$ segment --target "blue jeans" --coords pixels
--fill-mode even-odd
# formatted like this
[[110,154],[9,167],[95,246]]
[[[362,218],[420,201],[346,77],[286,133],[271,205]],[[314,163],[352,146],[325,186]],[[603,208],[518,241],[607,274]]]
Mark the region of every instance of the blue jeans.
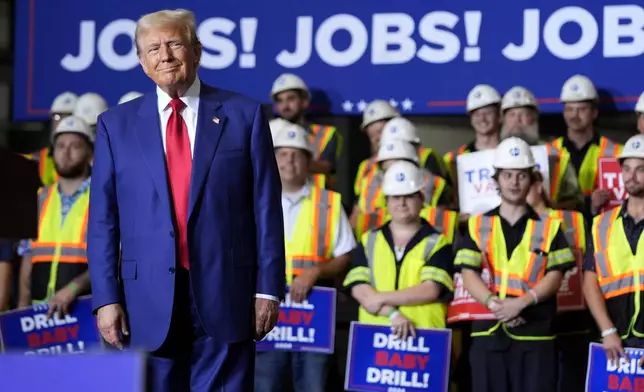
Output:
[[255,385],[254,392],[282,392],[290,390],[291,383],[295,392],[325,392],[329,369],[329,355],[325,354],[308,352],[291,352],[275,350],[276,351],[257,352],[255,363]]

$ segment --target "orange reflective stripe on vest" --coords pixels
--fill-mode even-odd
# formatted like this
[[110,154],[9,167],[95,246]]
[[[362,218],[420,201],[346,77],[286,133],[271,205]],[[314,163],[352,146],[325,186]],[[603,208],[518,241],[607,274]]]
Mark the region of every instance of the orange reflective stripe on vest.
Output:
[[[505,255],[505,260],[497,260],[491,252],[486,252],[490,266],[490,271],[494,277],[494,284],[503,298],[507,295],[519,297],[525,294],[535,286],[545,274],[546,264],[543,260],[544,256],[531,251],[535,249],[546,249],[549,239],[551,219],[533,220],[529,219],[523,237],[529,237],[529,254],[525,269],[517,265],[512,265]],[[495,220],[501,219],[497,216],[490,216],[480,215],[472,218],[474,221],[475,241],[481,250],[491,249],[499,246],[498,241],[504,240],[500,224],[495,224]]]

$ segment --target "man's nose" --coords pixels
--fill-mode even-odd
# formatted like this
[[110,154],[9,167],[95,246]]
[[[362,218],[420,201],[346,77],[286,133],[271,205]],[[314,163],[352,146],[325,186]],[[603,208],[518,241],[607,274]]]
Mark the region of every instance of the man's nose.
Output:
[[173,58],[172,53],[168,48],[167,46],[163,45],[161,45],[160,50],[160,56],[162,61],[167,62],[172,61]]

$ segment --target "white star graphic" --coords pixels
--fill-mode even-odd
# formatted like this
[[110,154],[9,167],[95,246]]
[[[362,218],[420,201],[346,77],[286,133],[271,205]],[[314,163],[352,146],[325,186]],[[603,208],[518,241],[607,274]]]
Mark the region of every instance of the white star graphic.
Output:
[[394,99],[392,97],[389,101],[390,105],[395,108],[398,106],[398,102]]
[[365,109],[367,105],[367,104],[364,100],[360,100],[357,104],[357,109],[359,112],[363,112]]
[[409,99],[410,98],[405,98],[401,103],[403,110],[407,111],[411,111],[413,107],[414,102]]
[[353,109],[353,103],[350,101],[347,100],[342,103],[342,107],[345,112],[351,112]]

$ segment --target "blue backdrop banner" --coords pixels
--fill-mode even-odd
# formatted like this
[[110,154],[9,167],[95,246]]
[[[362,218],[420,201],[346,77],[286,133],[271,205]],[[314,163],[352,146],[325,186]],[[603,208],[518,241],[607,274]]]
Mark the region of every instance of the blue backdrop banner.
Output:
[[[644,85],[636,81],[641,73],[644,50],[644,8],[641,1],[576,0],[458,1],[436,0],[381,1],[377,2],[333,0],[306,2],[287,0],[223,0],[215,2],[184,0],[180,5],[196,12],[198,33],[204,49],[201,64],[201,76],[207,83],[241,92],[267,103],[272,83],[280,73],[288,72],[300,75],[314,92],[314,107],[341,114],[359,114],[371,99],[387,98],[405,114],[463,113],[467,92],[478,83],[491,84],[502,93],[514,85],[522,85],[533,91],[545,112],[560,111],[558,99],[562,84],[570,76],[579,73],[587,75],[620,110],[631,110]],[[16,2],[15,69],[13,113],[16,120],[45,116],[54,97],[67,89],[79,94],[91,91],[102,94],[112,106],[127,91],[151,91],[153,87],[140,68],[133,40],[136,20],[143,14],[165,8],[176,8],[176,0],[122,0],[100,1],[68,0],[25,0]]]
[[597,343],[592,343],[589,348],[589,361],[587,369],[586,392],[637,391],[644,391],[644,367],[641,367],[637,364],[644,355],[644,349],[628,348],[624,348],[629,360],[621,357],[619,363],[611,362],[608,361],[602,345]]
[[279,317],[276,327],[261,341],[256,343],[256,350],[261,351],[275,350],[298,351],[306,351],[332,354],[334,350],[336,303],[336,290],[332,288],[320,287],[313,287],[307,299],[300,303],[292,302],[288,293],[286,295],[286,300],[280,304]]
[[451,338],[451,329],[416,329],[416,338],[409,337],[404,341],[392,334],[390,326],[381,326],[352,322],[350,332],[345,385],[345,389],[351,391],[378,392],[398,391],[411,392],[448,392]]
[[8,312],[0,315],[0,338],[4,351],[28,354],[76,354],[100,348],[102,344],[92,311],[91,297],[81,297],[76,303],[71,313],[60,319],[55,315],[51,318],[47,317],[48,305],[35,305],[31,307]]

